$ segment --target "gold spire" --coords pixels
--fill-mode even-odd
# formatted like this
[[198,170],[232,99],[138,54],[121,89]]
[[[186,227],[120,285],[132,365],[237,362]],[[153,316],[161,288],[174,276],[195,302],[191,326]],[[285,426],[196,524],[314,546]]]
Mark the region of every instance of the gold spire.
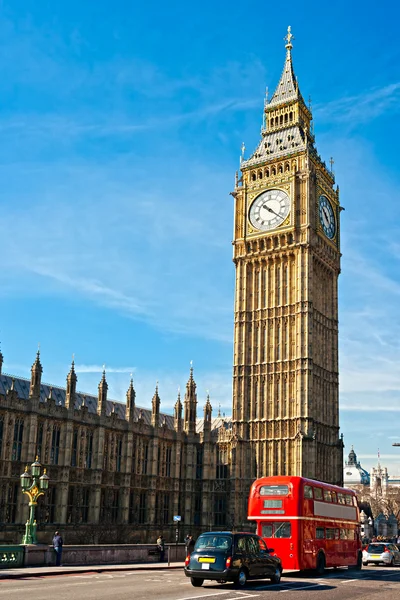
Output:
[[285,47],[290,51],[291,50],[293,46],[291,42],[292,39],[294,39],[294,37],[291,32],[291,26],[289,25],[287,30],[287,34],[284,39],[287,42]]

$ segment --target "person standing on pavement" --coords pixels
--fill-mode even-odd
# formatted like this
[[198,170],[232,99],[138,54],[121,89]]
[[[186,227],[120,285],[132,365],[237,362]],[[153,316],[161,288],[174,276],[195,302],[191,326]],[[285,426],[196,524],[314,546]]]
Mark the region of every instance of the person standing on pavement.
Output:
[[194,548],[195,542],[192,535],[190,533],[185,539],[186,554],[188,557],[192,553]]
[[159,550],[160,555],[159,557],[159,561],[162,562],[164,561],[165,549],[165,541],[162,535],[160,534],[157,540],[157,546]]
[[63,545],[63,539],[59,532],[57,530],[53,538],[53,547],[55,551],[56,555],[56,566],[60,566],[61,565],[61,561]]

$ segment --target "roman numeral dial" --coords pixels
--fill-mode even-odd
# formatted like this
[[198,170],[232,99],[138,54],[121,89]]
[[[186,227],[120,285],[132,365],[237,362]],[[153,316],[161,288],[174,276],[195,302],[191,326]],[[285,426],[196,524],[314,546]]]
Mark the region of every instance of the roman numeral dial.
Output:
[[268,231],[277,228],[282,224],[289,214],[290,210],[290,199],[285,191],[278,189],[272,189],[263,192],[255,199],[250,208],[249,215],[250,222],[255,229],[262,231]]

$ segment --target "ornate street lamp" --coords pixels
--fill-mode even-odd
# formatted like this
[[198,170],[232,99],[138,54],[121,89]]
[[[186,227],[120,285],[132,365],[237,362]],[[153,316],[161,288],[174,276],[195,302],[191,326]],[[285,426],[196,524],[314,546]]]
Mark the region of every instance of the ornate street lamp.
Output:
[[30,515],[25,527],[25,534],[22,540],[22,544],[37,544],[36,529],[35,511],[37,503],[37,499],[48,489],[49,483],[49,478],[46,473],[46,469],[44,469],[42,476],[40,476],[41,466],[37,456],[35,462],[31,464],[30,474],[27,465],[24,473],[20,476],[22,493],[27,494],[29,498]]

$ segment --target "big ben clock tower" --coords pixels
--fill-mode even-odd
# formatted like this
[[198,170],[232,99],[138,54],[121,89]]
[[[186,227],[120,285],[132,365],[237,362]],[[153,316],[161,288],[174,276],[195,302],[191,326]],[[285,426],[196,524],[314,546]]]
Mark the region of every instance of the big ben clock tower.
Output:
[[340,209],[338,188],[334,188],[334,175],[317,153],[312,126],[312,111],[303,100],[292,65],[292,34],[289,26],[286,38],[286,58],[281,78],[272,98],[266,98],[261,142],[249,159],[241,158],[241,176],[235,187],[234,261],[236,268],[233,393],[233,430],[236,437],[245,443],[235,491],[242,489],[243,500],[249,482],[256,477],[274,475],[299,475],[337,484],[342,484],[342,441],[339,436],[338,367],[338,276],[340,272]]

